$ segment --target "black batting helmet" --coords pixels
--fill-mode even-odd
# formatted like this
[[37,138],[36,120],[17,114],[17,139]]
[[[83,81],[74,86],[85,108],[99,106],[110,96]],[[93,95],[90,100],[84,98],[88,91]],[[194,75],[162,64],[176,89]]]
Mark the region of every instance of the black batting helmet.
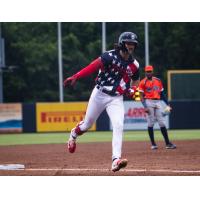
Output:
[[126,42],[130,42],[134,43],[137,48],[138,43],[137,39],[137,35],[135,33],[131,32],[124,32],[122,33],[121,33],[120,37],[119,35],[118,45],[122,50],[126,50],[125,43]]

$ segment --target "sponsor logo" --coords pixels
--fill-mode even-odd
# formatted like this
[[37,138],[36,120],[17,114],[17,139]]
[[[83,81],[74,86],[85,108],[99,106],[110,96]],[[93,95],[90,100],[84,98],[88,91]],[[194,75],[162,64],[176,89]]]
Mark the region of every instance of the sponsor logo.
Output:
[[82,121],[85,114],[85,112],[73,111],[66,112],[68,111],[64,111],[62,112],[41,112],[41,123],[54,123],[71,122],[77,122]]
[[127,123],[142,123],[146,122],[146,114],[144,108],[140,107],[142,108],[138,107],[140,108],[129,108],[127,112],[125,114],[125,118],[124,122]]

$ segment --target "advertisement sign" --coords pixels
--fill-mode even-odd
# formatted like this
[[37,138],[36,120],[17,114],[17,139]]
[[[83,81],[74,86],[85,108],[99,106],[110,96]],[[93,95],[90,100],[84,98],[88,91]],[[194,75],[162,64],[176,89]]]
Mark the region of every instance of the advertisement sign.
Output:
[[[87,106],[87,102],[74,102],[72,103],[37,103],[36,105],[37,119],[37,132],[42,132],[65,131],[68,132],[78,124],[76,123],[78,123],[84,119],[85,113]],[[95,124],[88,130],[96,130],[96,124]]]
[[[125,108],[124,125],[124,130],[147,130],[147,124],[146,115],[147,115],[144,110],[144,108],[141,102],[125,101],[124,104]],[[167,128],[169,128],[169,116],[165,116],[164,118],[165,122]],[[160,129],[158,123],[156,122],[154,126],[155,129]],[[162,105],[163,107],[163,110],[165,106],[166,106],[163,101]],[[112,129],[112,126],[110,122],[110,129]]]
[[12,132],[10,133],[22,132],[22,108],[21,104],[0,104],[0,133],[5,133]]
[[[126,130],[146,130],[147,128],[147,124],[146,115],[147,115],[144,110],[144,108],[141,102],[139,102],[125,101],[124,106],[125,104],[125,111],[124,128]],[[169,116],[164,116],[166,127],[169,128]],[[155,129],[159,129],[159,126],[157,122],[156,122],[154,126]],[[165,105],[163,101],[162,105],[164,109],[164,107]]]

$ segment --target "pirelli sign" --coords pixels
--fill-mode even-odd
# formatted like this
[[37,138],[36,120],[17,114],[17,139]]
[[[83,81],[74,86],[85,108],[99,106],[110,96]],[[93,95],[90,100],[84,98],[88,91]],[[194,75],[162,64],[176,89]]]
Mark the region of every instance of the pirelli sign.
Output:
[[[84,119],[85,113],[87,106],[87,102],[75,102],[71,103],[37,103],[36,107],[37,117],[37,132],[54,132],[70,131],[78,123]],[[95,124],[89,129],[92,130],[96,130],[96,124]]]

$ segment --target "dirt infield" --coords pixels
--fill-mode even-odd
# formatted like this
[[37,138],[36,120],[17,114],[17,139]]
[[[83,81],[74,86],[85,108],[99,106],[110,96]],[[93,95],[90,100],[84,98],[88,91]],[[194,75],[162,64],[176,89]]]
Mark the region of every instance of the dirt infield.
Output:
[[164,175],[177,176],[200,175],[200,140],[192,140],[188,141],[177,141],[175,142],[178,148],[175,150],[166,150],[164,146],[163,142],[158,143],[159,149],[154,151],[150,149],[149,142],[123,142],[123,157],[127,158],[129,162],[127,167],[123,170],[114,173],[110,171],[111,163],[111,142],[99,143],[78,144],[76,153],[71,154],[66,151],[66,144],[32,145],[2,146],[0,148],[0,165],[5,164],[25,164],[25,170],[0,170],[0,175],[23,176],[52,176],[56,175],[61,176],[103,176],[145,176]]

